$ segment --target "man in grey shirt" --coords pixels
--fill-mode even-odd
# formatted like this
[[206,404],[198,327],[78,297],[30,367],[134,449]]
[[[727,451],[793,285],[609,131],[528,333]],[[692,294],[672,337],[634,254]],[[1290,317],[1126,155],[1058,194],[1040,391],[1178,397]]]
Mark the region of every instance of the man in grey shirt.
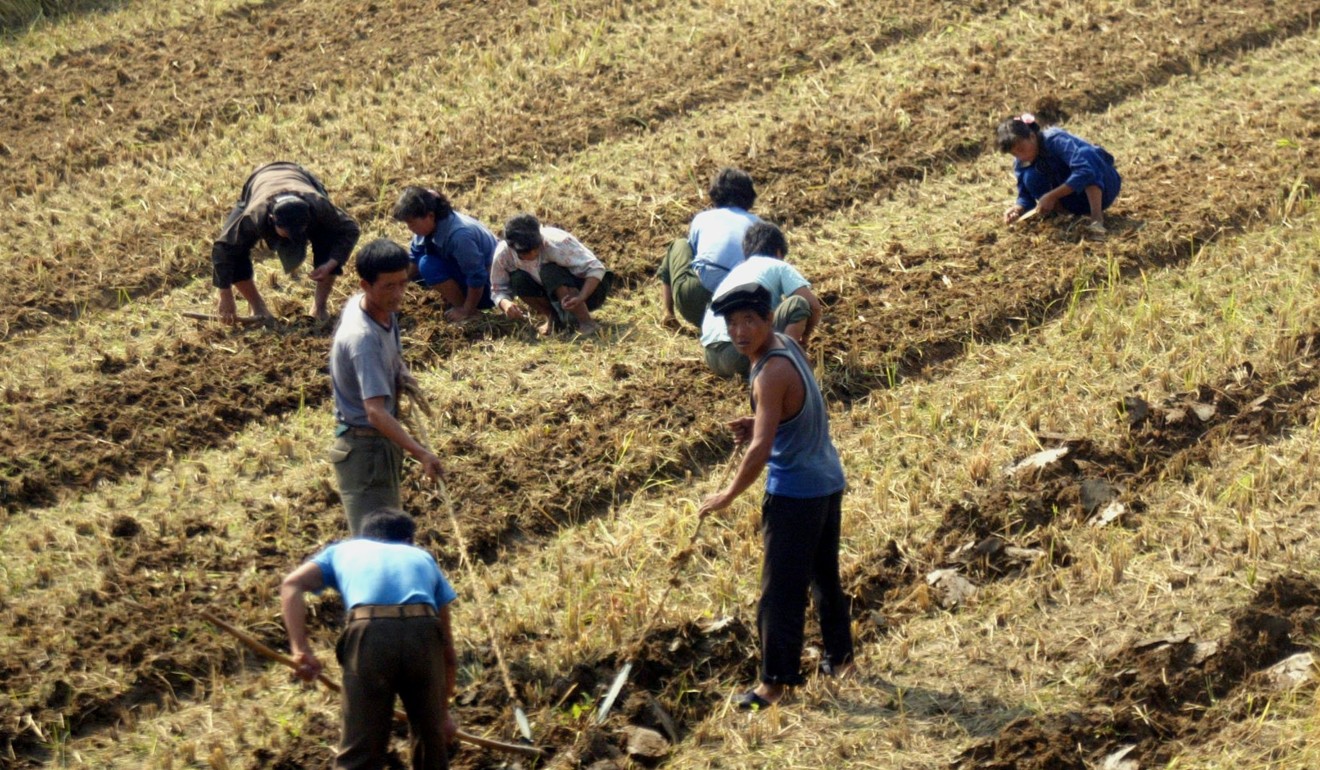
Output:
[[351,534],[358,535],[364,515],[380,508],[401,508],[400,486],[404,451],[413,456],[430,478],[441,474],[441,462],[432,452],[413,438],[397,419],[399,390],[405,383],[416,384],[402,359],[397,317],[408,283],[408,252],[388,239],[378,239],[361,248],[355,259],[362,291],[345,303],[330,354],[330,368],[337,426],[329,457],[334,464]]

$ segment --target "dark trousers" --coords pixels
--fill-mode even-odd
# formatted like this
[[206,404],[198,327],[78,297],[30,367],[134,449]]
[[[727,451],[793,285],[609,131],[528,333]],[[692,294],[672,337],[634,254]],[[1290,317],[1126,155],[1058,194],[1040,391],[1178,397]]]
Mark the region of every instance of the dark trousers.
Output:
[[816,603],[827,661],[836,667],[850,662],[853,656],[849,600],[841,588],[838,563],[842,492],[823,497],[803,499],[766,495],[762,509],[762,530],[764,545],[761,598],[757,618],[762,650],[761,680],[767,684],[798,685],[804,681],[800,668],[808,588]]
[[[565,286],[575,291],[581,289],[585,282],[560,265],[552,263],[547,263],[540,266],[540,283],[524,270],[515,270],[510,275],[510,287],[513,294],[520,297],[544,298],[558,303],[557,291],[559,287]],[[589,311],[593,311],[599,308],[609,296],[613,281],[613,273],[607,272],[585,303]]]
[[334,764],[334,770],[380,770],[385,767],[396,694],[401,699],[409,720],[413,770],[445,770],[449,767],[443,735],[445,666],[440,622],[434,617],[360,619],[349,624],[338,641],[337,656],[343,670],[342,722],[341,745]]

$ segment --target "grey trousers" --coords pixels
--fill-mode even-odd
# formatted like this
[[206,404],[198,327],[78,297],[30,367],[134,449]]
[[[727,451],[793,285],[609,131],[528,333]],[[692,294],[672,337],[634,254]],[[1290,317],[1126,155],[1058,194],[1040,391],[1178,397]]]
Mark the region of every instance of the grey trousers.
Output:
[[346,433],[336,438],[329,452],[329,458],[334,466],[350,532],[354,536],[359,534],[363,517],[380,508],[402,509],[400,488],[402,473],[403,449],[384,436],[357,436]]

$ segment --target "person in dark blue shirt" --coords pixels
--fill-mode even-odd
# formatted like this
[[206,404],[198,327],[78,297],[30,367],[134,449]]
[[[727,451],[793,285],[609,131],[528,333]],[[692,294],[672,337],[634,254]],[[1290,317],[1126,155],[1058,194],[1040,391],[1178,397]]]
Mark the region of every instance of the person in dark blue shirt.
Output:
[[454,210],[446,196],[432,189],[410,186],[405,189],[394,208],[393,215],[396,220],[405,223],[414,236],[410,245],[411,277],[429,288],[438,289],[446,306],[445,319],[458,323],[474,317],[479,311],[493,307],[490,280],[491,266],[498,241],[488,228],[474,218]]
[[1060,207],[1074,214],[1090,217],[1089,229],[1098,234],[1105,233],[1103,213],[1119,195],[1122,180],[1116,169],[1113,156],[1105,150],[1056,127],[1043,129],[1030,113],[1004,121],[998,126],[996,139],[999,150],[1015,157],[1014,169],[1019,194],[1016,203],[1004,213],[1004,224],[1011,224],[1035,207],[1040,215],[1048,215]]

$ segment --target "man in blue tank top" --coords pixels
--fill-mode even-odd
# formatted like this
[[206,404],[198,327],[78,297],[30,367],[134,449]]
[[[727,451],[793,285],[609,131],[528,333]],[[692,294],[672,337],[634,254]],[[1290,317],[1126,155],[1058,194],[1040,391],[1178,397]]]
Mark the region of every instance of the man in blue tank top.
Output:
[[413,770],[443,770],[448,767],[446,746],[458,732],[448,706],[455,688],[457,662],[448,606],[457,596],[430,553],[412,544],[416,526],[412,517],[398,510],[380,509],[364,517],[360,536],[327,547],[285,578],[280,588],[282,611],[299,677],[312,682],[322,669],[307,639],[305,593],[332,588],[341,593],[349,620],[335,651],[343,671],[341,742],[333,767],[337,770],[376,770],[385,766],[396,695],[401,699],[409,720]]
[[828,413],[806,356],[792,339],[774,331],[769,291],[756,282],[728,289],[712,305],[712,311],[724,318],[734,347],[749,358],[753,416],[729,422],[737,444],[748,444],[740,465],[729,486],[704,500],[699,511],[703,516],[726,507],[755,481],[764,466],[769,468],[762,510],[763,559],[762,591],[757,620],[762,650],[760,684],[733,699],[741,709],[758,710],[778,702],[788,686],[801,685],[800,663],[808,588],[816,601],[825,650],[821,671],[832,676],[845,673],[852,668],[853,650],[850,621],[850,603],[840,584],[838,562],[842,494],[846,485],[841,463],[829,435]]

